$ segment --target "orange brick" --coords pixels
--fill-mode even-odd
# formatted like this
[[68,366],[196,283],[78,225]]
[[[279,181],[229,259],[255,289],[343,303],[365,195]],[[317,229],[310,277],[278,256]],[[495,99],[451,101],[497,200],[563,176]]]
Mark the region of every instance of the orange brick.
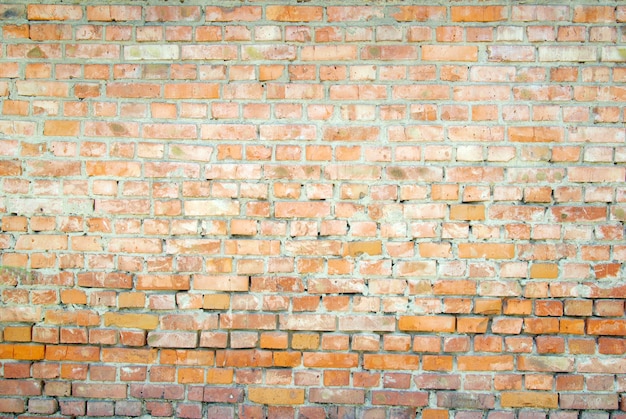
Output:
[[248,396],[251,402],[267,405],[300,405],[304,403],[305,394],[303,389],[275,388],[253,387],[248,388]]
[[457,359],[457,368],[462,371],[504,371],[513,370],[513,365],[514,357],[507,355],[495,355],[491,356],[459,356]]
[[423,355],[423,369],[427,371],[451,371],[453,367],[453,357],[451,356],[427,355]]
[[68,20],[78,20],[82,18],[83,15],[81,6],[59,5],[28,5],[27,11],[28,19],[31,20],[57,20],[61,21]]
[[87,19],[91,21],[124,21],[141,20],[141,12],[142,8],[139,6],[109,6],[105,8],[94,6],[87,6],[86,12],[87,14]]
[[230,306],[230,302],[231,300],[229,295],[225,294],[209,294],[204,296],[203,303],[202,307],[206,310],[227,310]]
[[68,237],[61,235],[48,235],[43,234],[39,235],[23,235],[19,237],[15,245],[15,249],[20,250],[47,250],[51,251],[56,250],[64,250],[68,248]]
[[455,61],[468,62],[477,61],[478,57],[478,48],[475,46],[464,46],[442,45],[424,45],[422,48],[422,59],[426,61]]
[[340,353],[327,353],[319,352],[321,353],[305,352],[303,358],[303,364],[305,367],[324,368],[355,368],[358,364],[358,354],[354,353],[348,353],[344,354]]
[[432,20],[439,21],[444,20],[446,13],[446,8],[441,6],[398,6],[397,11],[391,16],[396,20],[400,22],[413,21],[417,21],[422,22]]
[[574,9],[574,15],[573,22],[580,23],[594,23],[605,22],[607,23],[615,21],[615,9],[611,7],[605,6],[576,6]]
[[470,258],[474,259],[476,258],[499,259],[512,259],[515,254],[515,248],[513,244],[508,244],[504,243],[500,244],[478,243],[459,243],[459,257],[464,258]]
[[531,278],[536,279],[556,279],[559,274],[559,268],[557,264],[545,263],[534,263],[531,267]]
[[137,279],[137,283],[136,290],[188,290],[190,287],[190,280],[189,276],[181,275],[140,275]]
[[453,6],[451,9],[452,22],[488,22],[501,21],[507,19],[507,8],[503,6]]
[[357,257],[363,255],[367,255],[371,256],[380,255],[382,252],[382,241],[371,241],[367,242],[352,242],[344,243],[343,248],[343,257]]
[[558,395],[554,394],[548,394],[541,392],[503,392],[501,396],[501,405],[504,407],[511,407],[516,408],[525,407],[542,408],[551,409],[558,408]]
[[487,330],[489,319],[484,317],[459,317],[457,320],[457,331],[460,333],[485,333]]
[[51,136],[68,136],[73,137],[79,135],[80,123],[77,121],[61,121],[51,120],[44,123],[44,135]]
[[626,331],[626,321],[618,319],[587,319],[587,333],[591,335],[613,335],[617,336],[624,335]]
[[8,326],[4,328],[4,332],[3,336],[5,341],[22,342],[27,342],[31,341],[31,327],[27,326]]
[[446,419],[450,416],[448,410],[442,409],[423,409],[422,412],[422,416],[420,416],[424,419]]
[[320,342],[320,338],[319,334],[305,333],[294,333],[292,337],[291,344],[291,348],[299,350],[315,350],[319,349]]
[[322,20],[323,8],[314,6],[267,6],[266,11],[266,18],[269,20],[288,22],[303,22],[318,21]]
[[408,355],[390,354],[386,355],[364,354],[364,369],[385,370],[394,370],[415,369],[419,369],[419,356],[413,355]]
[[452,205],[450,208],[450,220],[461,220],[468,221],[485,220],[485,207],[482,205]]
[[564,133],[561,128],[551,127],[511,127],[509,130],[509,137],[512,142],[531,142],[535,143],[537,142],[541,143],[550,142],[562,142],[564,139]]
[[400,316],[398,323],[398,328],[403,331],[437,332],[455,332],[456,322],[455,317],[449,316]]
[[150,330],[156,329],[159,323],[158,316],[150,314],[119,313],[109,312],[104,314],[104,324],[108,327],[112,326],[124,328],[134,328]]

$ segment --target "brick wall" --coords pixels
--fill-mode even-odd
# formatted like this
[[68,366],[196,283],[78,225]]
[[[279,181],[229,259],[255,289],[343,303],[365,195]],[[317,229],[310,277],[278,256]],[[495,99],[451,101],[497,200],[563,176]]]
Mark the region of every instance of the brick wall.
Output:
[[212,418],[547,418],[608,418],[626,418],[626,339],[625,300],[626,140],[624,106],[626,99],[626,6],[610,0],[532,5],[506,1],[422,2],[371,2],[370,6],[337,0],[302,2],[143,2],[120,0],[107,7],[93,2],[10,2],[0,5],[0,250],[0,410],[6,418],[22,415]]

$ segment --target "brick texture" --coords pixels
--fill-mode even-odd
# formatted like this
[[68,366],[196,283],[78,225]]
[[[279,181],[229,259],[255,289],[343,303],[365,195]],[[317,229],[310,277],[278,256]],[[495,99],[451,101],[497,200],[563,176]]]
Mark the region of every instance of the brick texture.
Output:
[[0,417],[362,418],[624,418],[626,406],[626,249],[624,233],[626,218],[626,7],[621,1],[531,2],[466,0],[462,2],[390,1],[200,1],[30,2],[5,0],[0,9]]

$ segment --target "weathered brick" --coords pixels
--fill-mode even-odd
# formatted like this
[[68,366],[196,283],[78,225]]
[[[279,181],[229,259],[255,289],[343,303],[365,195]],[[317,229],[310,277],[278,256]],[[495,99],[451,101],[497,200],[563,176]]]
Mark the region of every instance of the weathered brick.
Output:
[[439,392],[437,395],[437,406],[451,408],[474,409],[493,409],[495,405],[495,397],[493,394],[464,392]]
[[75,383],[72,386],[72,394],[76,397],[98,398],[109,399],[123,399],[127,397],[127,384],[97,384]]
[[611,335],[622,336],[626,330],[626,321],[619,319],[586,319],[587,329],[587,333],[591,335]]
[[45,359],[55,361],[61,360],[66,361],[71,361],[92,362],[100,360],[100,351],[98,347],[90,346],[71,346],[59,345],[57,346],[47,346],[45,352]]
[[103,348],[102,353],[102,362],[127,363],[143,363],[148,364],[152,363],[156,360],[157,354],[156,350],[152,349],[142,349],[120,348]]
[[190,290],[190,280],[189,276],[181,275],[140,275],[137,279],[137,283],[136,290]]
[[5,380],[2,382],[0,382],[0,395],[7,396],[38,396],[42,394],[42,386],[41,382],[37,381],[19,380]]
[[309,397],[311,402],[318,403],[345,404],[352,404],[359,405],[364,403],[365,399],[365,390],[347,389],[317,388],[311,388]]
[[597,61],[597,49],[592,47],[582,47],[574,48],[567,46],[540,46],[538,49],[538,58],[540,62],[582,62]]
[[518,358],[518,369],[524,371],[524,370],[535,371],[566,372],[570,372],[574,370],[574,360],[570,357],[544,356],[522,356]]
[[428,393],[426,392],[390,391],[380,390],[372,390],[372,404],[377,405],[406,406],[428,406]]
[[44,4],[46,5],[27,5],[27,16],[29,20],[42,20],[46,21],[51,20],[57,20],[61,21],[68,20],[78,20],[82,18],[83,15],[81,6]]
[[618,408],[618,399],[617,394],[595,394],[593,400],[591,400],[585,396],[585,393],[571,393],[567,394],[564,394],[559,397],[559,407],[563,409],[573,409],[596,410],[609,410]]
[[338,318],[339,330],[346,331],[386,331],[390,332],[395,331],[395,321],[392,317],[356,316],[342,316]]
[[393,9],[395,13],[391,15],[394,19],[400,22],[415,21],[421,22],[428,21],[441,21],[445,19],[446,15],[446,8],[441,6],[400,6]]

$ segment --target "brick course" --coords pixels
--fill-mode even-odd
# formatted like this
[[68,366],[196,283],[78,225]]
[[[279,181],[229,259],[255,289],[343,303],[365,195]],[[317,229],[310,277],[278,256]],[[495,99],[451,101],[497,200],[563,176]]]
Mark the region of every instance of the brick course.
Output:
[[97,2],[28,4],[9,0],[0,10],[0,415],[258,418],[350,417],[499,418],[626,417],[626,375],[625,264],[624,225],[626,218],[626,86],[626,6],[609,0],[535,5],[493,0],[434,5],[421,1],[351,2],[325,1],[161,2]]

